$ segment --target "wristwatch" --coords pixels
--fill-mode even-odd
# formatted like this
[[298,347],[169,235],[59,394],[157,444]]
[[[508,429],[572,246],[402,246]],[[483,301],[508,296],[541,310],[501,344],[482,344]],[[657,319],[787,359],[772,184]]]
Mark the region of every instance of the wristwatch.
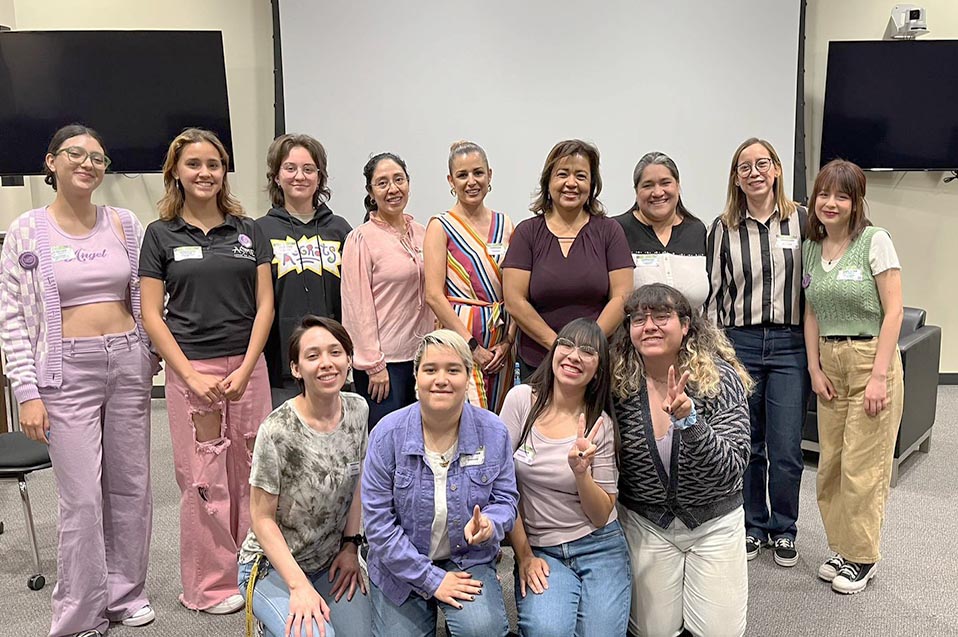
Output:
[[344,547],[346,544],[350,543],[355,544],[357,548],[361,547],[365,542],[365,537],[361,533],[356,535],[348,536],[343,536],[341,539],[341,543],[340,548]]
[[468,341],[468,346],[471,352],[473,352],[479,347],[479,343],[475,337],[471,337]]

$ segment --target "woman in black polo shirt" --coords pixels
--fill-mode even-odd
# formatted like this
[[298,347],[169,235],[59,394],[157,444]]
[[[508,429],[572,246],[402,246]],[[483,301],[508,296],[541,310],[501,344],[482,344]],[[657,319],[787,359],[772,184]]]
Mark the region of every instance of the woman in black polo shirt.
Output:
[[[252,447],[259,425],[270,412],[270,391],[263,351],[273,316],[270,246],[252,220],[245,217],[238,201],[231,195],[227,181],[228,155],[220,140],[209,131],[188,128],[171,142],[163,170],[166,193],[158,205],[160,219],[147,226],[140,260],[143,324],[166,364],[166,396],[177,481],[182,494],[180,506],[182,605],[216,615],[235,612],[244,606],[235,577],[236,553],[249,528],[249,479]],[[164,294],[170,295],[164,309]]]
[[681,291],[696,312],[703,308],[709,291],[709,282],[705,261],[706,226],[688,210],[682,201],[678,168],[674,161],[664,153],[653,151],[640,158],[633,172],[633,185],[636,195],[636,202],[629,210],[615,218],[623,228],[632,253],[634,265],[634,289],[650,283],[664,283]]

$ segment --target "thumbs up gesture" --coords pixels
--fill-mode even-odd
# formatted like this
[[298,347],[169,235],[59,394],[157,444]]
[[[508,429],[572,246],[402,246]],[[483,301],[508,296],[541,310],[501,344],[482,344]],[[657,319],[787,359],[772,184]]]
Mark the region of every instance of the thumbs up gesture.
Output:
[[595,442],[597,435],[604,422],[603,416],[599,417],[592,429],[586,437],[585,432],[585,414],[581,413],[579,417],[577,431],[577,440],[570,449],[568,456],[568,461],[571,468],[575,474],[583,474],[588,471],[592,464],[593,459],[597,450]]
[[492,538],[493,532],[492,524],[488,518],[482,514],[479,506],[475,504],[473,515],[464,528],[464,536],[468,544],[473,545],[478,545],[483,543]]
[[662,405],[662,409],[676,420],[681,420],[685,418],[690,414],[692,407],[692,402],[685,392],[686,385],[690,375],[688,371],[684,372],[679,380],[675,380],[677,376],[674,366],[670,366],[668,374],[668,378],[667,393]]

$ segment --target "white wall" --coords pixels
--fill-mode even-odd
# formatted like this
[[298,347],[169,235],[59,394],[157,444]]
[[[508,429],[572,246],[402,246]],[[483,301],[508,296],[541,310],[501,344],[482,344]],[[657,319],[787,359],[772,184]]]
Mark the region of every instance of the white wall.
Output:
[[[259,216],[267,209],[268,199],[264,191],[265,151],[273,136],[273,86],[272,21],[270,5],[267,0],[165,0],[158,2],[119,0],[0,0],[0,24],[9,15],[19,30],[100,29],[221,30],[223,34],[232,126],[235,172],[229,175],[231,186],[251,215]],[[109,174],[95,195],[95,202],[129,207],[146,223],[156,218],[155,204],[163,194],[162,178],[158,175],[130,177]],[[0,224],[4,229],[22,211],[52,202],[54,192],[38,177],[27,178],[25,187],[0,187]],[[100,61],[107,73],[109,61]]]
[[[927,309],[929,322],[943,327],[941,372],[958,372],[958,306],[954,273],[958,272],[958,182],[942,184],[943,172],[898,173],[868,173],[868,197],[871,221],[890,230],[902,264],[904,304]],[[828,41],[833,40],[881,40],[894,2],[877,2],[873,0],[809,0],[807,12],[806,45],[806,148],[809,169],[808,182],[810,190],[819,160]],[[930,34],[921,39],[958,39],[958,3],[954,0],[927,0],[918,4],[926,9]]]

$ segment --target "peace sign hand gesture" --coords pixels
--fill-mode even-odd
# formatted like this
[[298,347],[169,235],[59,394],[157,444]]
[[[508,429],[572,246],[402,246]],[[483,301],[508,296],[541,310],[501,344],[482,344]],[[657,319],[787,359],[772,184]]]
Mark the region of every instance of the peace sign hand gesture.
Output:
[[575,474],[585,474],[590,468],[597,450],[595,440],[600,429],[604,422],[604,418],[600,416],[587,437],[585,434],[585,413],[580,413],[578,422],[577,433],[577,440],[570,449],[568,456],[568,460],[570,467]]
[[674,366],[670,366],[668,374],[667,394],[661,408],[667,413],[671,414],[672,418],[676,420],[681,420],[687,417],[691,413],[693,405],[691,400],[685,392],[686,385],[690,375],[688,371],[684,372],[679,380],[676,382],[676,372]]

